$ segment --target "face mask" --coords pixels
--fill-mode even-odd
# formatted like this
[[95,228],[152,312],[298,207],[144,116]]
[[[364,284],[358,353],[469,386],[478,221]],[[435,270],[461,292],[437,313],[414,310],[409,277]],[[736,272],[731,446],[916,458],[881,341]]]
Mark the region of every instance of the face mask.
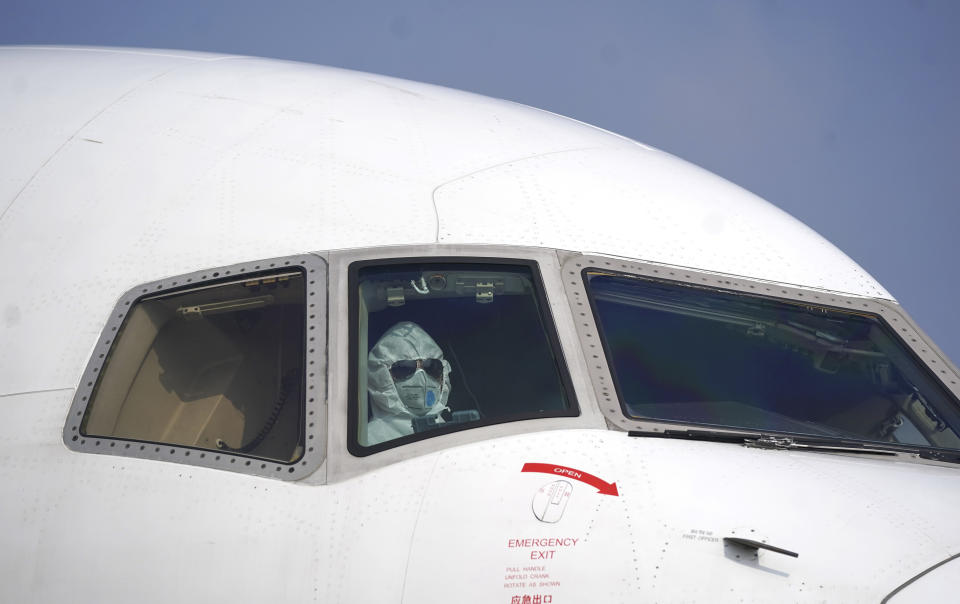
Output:
[[441,392],[441,383],[429,377],[422,369],[418,369],[412,376],[405,380],[394,383],[400,399],[411,412],[422,415],[430,411],[440,400]]

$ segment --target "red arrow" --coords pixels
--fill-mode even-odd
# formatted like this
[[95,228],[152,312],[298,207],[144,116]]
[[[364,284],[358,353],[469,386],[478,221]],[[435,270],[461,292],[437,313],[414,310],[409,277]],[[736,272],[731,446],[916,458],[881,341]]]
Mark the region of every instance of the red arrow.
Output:
[[615,482],[608,483],[593,475],[576,469],[552,464],[538,463],[525,463],[521,472],[535,472],[563,476],[577,480],[593,486],[598,489],[598,493],[608,495],[618,496],[619,494]]

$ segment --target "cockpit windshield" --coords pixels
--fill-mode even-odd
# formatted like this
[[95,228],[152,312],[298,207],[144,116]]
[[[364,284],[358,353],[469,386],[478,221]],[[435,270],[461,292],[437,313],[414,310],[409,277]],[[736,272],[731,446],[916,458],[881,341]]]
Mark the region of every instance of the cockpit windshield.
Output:
[[610,366],[624,413],[630,418],[744,429],[956,449],[960,447],[958,402],[876,315],[588,269],[584,274]]
[[534,263],[355,263],[351,268],[351,321],[354,364],[351,413],[351,452],[361,455],[433,435],[483,425],[523,419],[577,415],[576,406],[569,394],[565,369]]

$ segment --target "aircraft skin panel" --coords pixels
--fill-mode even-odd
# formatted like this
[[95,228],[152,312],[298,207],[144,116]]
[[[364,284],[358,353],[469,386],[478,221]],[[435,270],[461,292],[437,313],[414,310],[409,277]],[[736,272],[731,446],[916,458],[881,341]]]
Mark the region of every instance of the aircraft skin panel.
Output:
[[[828,291],[861,308],[883,307],[905,320],[898,333],[936,379],[954,379],[956,369],[917,329],[874,278],[808,227],[747,191],[670,155],[593,127],[522,105],[394,78],[281,61],[174,51],[0,47],[0,79],[15,84],[0,91],[0,213],[0,432],[0,522],[6,547],[0,549],[0,601],[502,602],[512,604],[560,604],[589,601],[879,601],[915,576],[960,552],[960,478],[956,465],[914,457],[756,449],[729,443],[630,437],[610,393],[606,363],[584,342],[598,339],[573,262],[632,258],[646,267],[689,267],[696,275],[786,286],[773,298]],[[290,481],[169,461],[73,451],[64,445],[65,419],[96,345],[107,346],[114,306],[132,288],[177,275],[310,252],[327,262],[327,335],[320,372],[307,378],[319,391],[315,424],[303,435],[327,446],[318,471]],[[348,266],[358,260],[471,257],[531,260],[538,267],[580,415],[516,421],[437,435],[361,458],[348,452]],[[954,567],[947,565],[911,593],[947,592]],[[923,400],[909,400],[921,415]]]
[[1,47],[0,52],[0,67],[5,81],[11,84],[0,96],[0,130],[3,134],[4,168],[0,183],[0,216],[6,211],[20,192],[57,151],[103,110],[131,91],[170,69],[193,62],[193,59],[154,55],[128,55],[67,52],[25,47]]
[[[295,64],[248,59],[213,62],[196,61],[146,83],[110,105],[51,158],[0,221],[0,278],[31,274],[30,290],[0,293],[8,340],[20,342],[19,352],[0,351],[0,389],[5,393],[74,385],[91,342],[103,324],[105,307],[136,283],[214,266],[317,249],[435,241],[436,215],[430,194],[438,183],[508,158],[562,146],[582,146],[584,138],[628,145],[623,140],[580,125],[557,129],[559,118],[524,107],[427,86],[435,94],[457,97],[462,108],[496,106],[499,114],[484,108],[482,118],[493,125],[499,120],[511,128],[505,134],[497,132],[459,154],[436,153],[437,145],[457,149],[468,125],[456,112],[436,113],[446,96],[428,102],[367,76]],[[413,112],[410,122],[377,108],[385,94],[403,117]],[[518,143],[517,129],[532,121],[533,143]],[[435,140],[421,140],[411,154],[409,143],[431,134]],[[439,127],[417,129],[429,120],[440,121]],[[17,149],[4,147],[1,156],[16,155]],[[42,56],[53,62],[60,55],[46,51]],[[91,238],[90,232],[105,232],[108,236]]]
[[[21,577],[0,585],[0,600],[5,602],[102,601],[170,602],[175,601],[209,601],[330,602],[393,601],[402,590],[408,546],[435,458],[426,456],[391,466],[390,470],[319,488],[205,468],[107,455],[76,455],[52,438],[70,392],[15,395],[1,399],[10,422],[0,428],[0,524],[5,527],[4,548],[0,549],[0,565],[5,577]],[[376,581],[370,581],[372,569],[376,569]]]
[[[950,520],[950,509],[960,503],[960,479],[954,469],[862,458],[853,459],[824,454],[756,450],[719,444],[633,438],[616,432],[570,431],[506,438],[444,451],[425,499],[414,542],[412,559],[448,550],[432,564],[410,564],[404,601],[425,601],[440,594],[454,599],[466,585],[473,601],[509,602],[514,594],[555,594],[556,601],[580,602],[603,597],[611,601],[879,601],[897,585],[960,548],[960,526]],[[555,523],[540,522],[530,509],[536,490],[557,480],[569,481],[573,488],[561,520]],[[599,494],[597,488],[564,475],[520,472],[526,460],[583,470],[617,483],[618,497]],[[750,537],[800,554],[795,558],[763,550],[757,558],[724,545],[723,537]],[[528,538],[568,540],[564,543],[524,546],[510,543]],[[464,503],[451,506],[450,493]]]
[[802,224],[788,230],[785,225],[796,221],[783,211],[719,177],[663,153],[634,148],[581,149],[545,154],[493,167],[441,186],[435,194],[441,220],[440,243],[481,243],[494,235],[515,245],[543,246],[582,251],[601,250],[608,255],[654,259],[658,262],[785,283],[849,292],[866,297],[890,298],[889,294],[850,259],[839,260],[839,249]]
[[896,604],[934,602],[944,594],[954,592],[956,585],[960,584],[960,554],[956,554],[939,562],[934,566],[922,572],[889,595],[883,600],[882,604],[889,602]]
[[[524,106],[433,86],[315,66],[248,58],[205,60],[134,54],[6,48],[1,70],[30,69],[29,103],[16,97],[1,102],[27,107],[11,114],[24,138],[43,133],[51,113],[74,114],[73,96],[90,96],[81,117],[58,128],[57,151],[47,150],[18,172],[35,174],[0,220],[0,279],[7,283],[29,273],[31,288],[0,292],[5,339],[18,345],[0,348],[0,394],[74,386],[111,303],[135,284],[215,266],[312,250],[423,243],[480,242],[605,251],[667,263],[704,264],[717,271],[885,298],[890,296],[856,264],[802,224],[749,193],[676,158],[591,127]],[[22,161],[19,147],[4,143],[0,159],[15,166]],[[662,232],[675,227],[688,236],[673,243]],[[768,247],[769,254],[742,253],[753,245]],[[62,79],[62,63],[81,76]],[[535,203],[543,204],[544,216],[530,212]]]
[[[960,503],[960,477],[952,467],[807,452],[761,450],[715,443],[633,438],[620,431],[570,430],[509,436],[456,447],[393,464],[341,482],[318,487],[177,464],[102,455],[77,455],[53,441],[69,391],[4,397],[4,404],[23,431],[8,423],[0,434],[0,516],[8,544],[0,558],[5,575],[30,578],[0,585],[3,601],[116,600],[153,602],[266,598],[277,602],[326,601],[434,601],[445,598],[471,602],[510,601],[514,594],[552,594],[557,602],[580,602],[589,598],[734,601],[879,601],[897,586],[960,549],[960,527],[949,518]],[[553,523],[538,520],[533,504],[538,490],[559,480],[570,484],[568,502]],[[567,474],[521,471],[528,462],[574,469],[616,485],[617,495],[599,493],[597,487]],[[798,553],[798,558],[761,550],[756,560],[722,543],[729,536],[747,537]],[[26,490],[20,486],[39,475],[44,479]]]

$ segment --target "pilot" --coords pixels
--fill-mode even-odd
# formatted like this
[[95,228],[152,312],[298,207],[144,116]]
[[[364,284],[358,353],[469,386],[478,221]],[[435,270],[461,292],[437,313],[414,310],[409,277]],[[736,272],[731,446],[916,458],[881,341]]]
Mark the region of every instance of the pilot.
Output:
[[415,323],[404,321],[396,324],[386,331],[368,354],[368,386],[372,415],[367,427],[367,445],[373,445],[403,436],[445,422],[439,414],[445,410],[451,389],[450,382],[451,365],[443,358],[443,352],[430,335]]

